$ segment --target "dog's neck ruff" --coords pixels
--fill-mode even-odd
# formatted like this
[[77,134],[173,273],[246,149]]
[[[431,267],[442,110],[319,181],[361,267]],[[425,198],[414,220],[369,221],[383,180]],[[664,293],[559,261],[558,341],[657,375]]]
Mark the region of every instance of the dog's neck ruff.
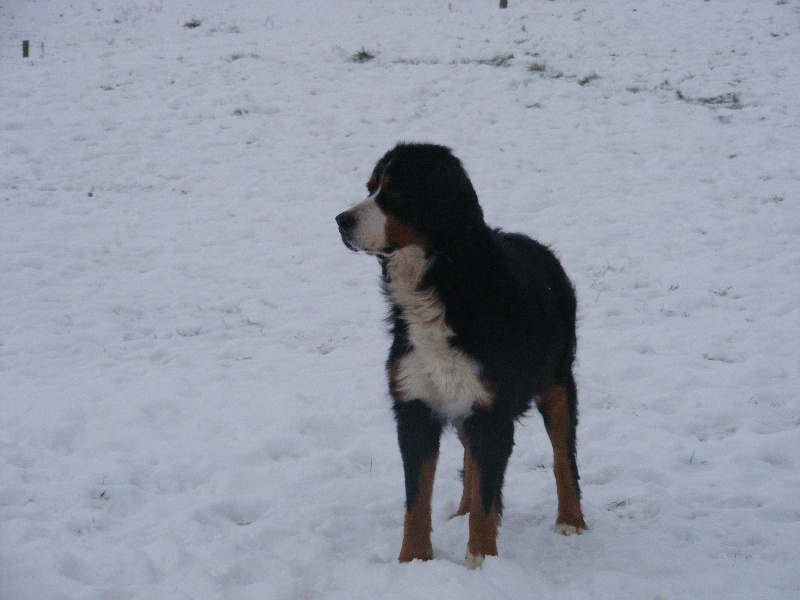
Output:
[[480,365],[450,342],[456,335],[446,322],[445,307],[435,290],[421,288],[420,284],[432,261],[419,246],[409,246],[396,251],[387,258],[387,288],[390,298],[401,310],[400,318],[406,323],[411,350],[398,361],[394,382],[402,400],[422,400],[446,421],[458,422],[471,414],[476,404],[485,406],[491,403],[492,396],[480,379]]

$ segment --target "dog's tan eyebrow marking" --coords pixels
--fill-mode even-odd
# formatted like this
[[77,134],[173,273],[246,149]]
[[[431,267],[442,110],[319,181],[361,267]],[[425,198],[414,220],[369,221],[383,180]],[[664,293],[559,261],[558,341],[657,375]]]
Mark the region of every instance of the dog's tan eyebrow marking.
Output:
[[367,183],[367,188],[370,193],[371,193],[377,188],[378,182],[377,178],[375,173],[373,173]]
[[390,181],[387,171],[393,160],[389,160],[384,166],[381,172],[380,178],[378,177],[377,168],[372,174],[367,184],[368,191],[373,195],[377,195],[377,192],[381,189],[387,186]]

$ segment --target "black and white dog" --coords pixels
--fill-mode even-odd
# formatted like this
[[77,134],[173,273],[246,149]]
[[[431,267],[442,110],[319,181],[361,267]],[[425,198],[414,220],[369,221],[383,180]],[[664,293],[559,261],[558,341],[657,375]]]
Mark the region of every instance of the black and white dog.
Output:
[[441,434],[447,424],[455,427],[464,446],[464,489],[457,515],[469,514],[468,567],[480,567],[486,555],[497,555],[497,536],[502,510],[502,487],[507,463],[512,451],[515,422],[535,403],[542,416],[553,447],[558,503],[556,532],[567,535],[584,531],[576,455],[577,395],[572,369],[576,351],[576,302],[573,286],[550,249],[524,235],[493,230],[486,225],[476,193],[460,161],[445,147],[427,144],[399,144],[379,160],[368,183],[368,199],[335,217],[346,247],[377,256],[382,268],[383,288],[391,306],[389,317],[393,341],[386,365],[405,474],[406,512],[400,562],[432,558],[431,531],[431,500]]

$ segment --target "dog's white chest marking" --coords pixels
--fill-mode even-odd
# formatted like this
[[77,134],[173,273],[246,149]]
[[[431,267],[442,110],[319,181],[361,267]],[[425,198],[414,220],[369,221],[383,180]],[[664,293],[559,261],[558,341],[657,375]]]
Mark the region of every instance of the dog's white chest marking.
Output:
[[402,318],[408,324],[408,334],[413,350],[399,361],[395,375],[395,384],[402,397],[408,400],[419,399],[426,403],[441,416],[451,421],[456,421],[470,415],[475,404],[490,404],[492,397],[480,379],[480,367],[473,359],[460,350],[451,346],[449,340],[454,334],[445,321],[444,307],[434,291],[418,289],[418,285],[429,264],[422,249],[416,246],[409,246],[393,253],[387,265],[389,277],[388,289],[392,298],[403,310]]

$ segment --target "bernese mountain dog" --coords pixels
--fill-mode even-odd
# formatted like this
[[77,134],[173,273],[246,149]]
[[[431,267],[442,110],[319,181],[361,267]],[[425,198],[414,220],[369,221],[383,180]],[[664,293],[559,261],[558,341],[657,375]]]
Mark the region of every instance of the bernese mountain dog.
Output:
[[486,225],[473,185],[461,163],[446,146],[399,143],[378,161],[367,184],[368,198],[335,218],[343,241],[348,248],[377,256],[382,270],[382,287],[390,305],[389,320],[393,339],[386,366],[405,478],[406,509],[400,562],[432,559],[431,526],[432,491],[443,428],[454,426],[464,447],[463,492],[456,516],[469,514],[467,567],[479,568],[487,556],[497,555],[497,538],[502,510],[502,489],[505,471],[514,444],[514,424],[536,403],[552,445],[558,502],[556,532],[566,535],[584,532],[576,454],[577,394],[572,368],[576,353],[576,301],[574,289],[558,260],[548,248],[523,234],[502,232]]

